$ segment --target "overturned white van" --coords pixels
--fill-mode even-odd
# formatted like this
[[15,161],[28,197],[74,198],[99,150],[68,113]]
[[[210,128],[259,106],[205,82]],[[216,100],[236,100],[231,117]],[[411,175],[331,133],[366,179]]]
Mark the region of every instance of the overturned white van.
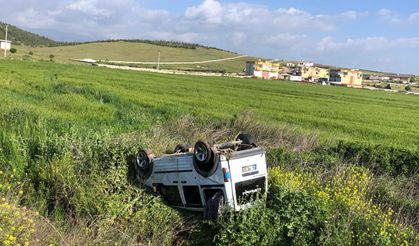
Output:
[[255,144],[252,137],[248,134],[239,134],[235,141],[211,145],[205,141],[197,141],[193,149],[180,145],[176,146],[175,153],[156,157],[150,150],[140,150],[134,160],[136,175],[139,181],[161,195],[167,202],[176,207],[197,211],[203,211],[206,218],[217,218],[223,208],[237,211],[249,207],[254,198],[262,196],[267,189],[267,167],[265,157],[265,150]]

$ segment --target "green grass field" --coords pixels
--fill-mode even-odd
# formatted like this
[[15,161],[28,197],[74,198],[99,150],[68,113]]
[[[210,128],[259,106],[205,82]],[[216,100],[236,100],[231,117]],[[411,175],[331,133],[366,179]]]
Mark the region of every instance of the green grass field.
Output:
[[[59,63],[77,63],[69,59],[78,59],[89,58],[99,60],[134,61],[143,62],[157,62],[158,52],[161,51],[161,62],[189,62],[202,61],[234,57],[239,55],[234,53],[210,48],[197,47],[196,49],[174,48],[142,43],[118,41],[120,42],[105,42],[91,43],[76,45],[52,47],[32,47],[21,45],[16,46],[18,52],[12,57],[19,58],[23,58],[26,54],[26,59],[29,59],[28,53],[33,51],[32,59],[39,60],[49,60],[51,54],[55,55],[54,60]],[[251,57],[238,58],[240,59],[221,62],[195,65],[190,65],[162,66],[162,68],[179,69],[222,70],[229,72],[242,72],[245,66],[245,61],[255,59]]]
[[1,61],[0,66],[0,99],[2,114],[18,108],[47,118],[82,126],[101,128],[111,127],[123,132],[129,132],[151,124],[150,118],[154,120],[160,118],[168,119],[184,114],[191,114],[200,118],[232,119],[234,115],[242,112],[251,111],[257,115],[256,121],[276,126],[289,126],[304,132],[316,133],[323,141],[346,140],[357,141],[417,149],[419,144],[419,97],[413,96],[346,88],[279,81],[270,81],[247,79],[194,77],[121,71],[85,66],[55,64],[48,62],[39,62]]
[[[348,242],[352,245],[416,245],[419,240],[417,221],[419,206],[417,188],[419,157],[418,145],[419,97],[339,87],[266,80],[170,75],[117,70],[82,65],[58,64],[51,62],[2,60],[0,67],[0,242],[6,245],[140,245],[340,245]],[[216,221],[204,221],[199,214],[182,212],[167,205],[162,198],[138,185],[132,175],[132,156],[141,148],[151,148],[157,154],[172,150],[178,143],[194,143],[197,139],[220,140],[231,139],[240,131],[250,132],[267,151],[267,162],[269,166],[269,187],[265,203],[239,213],[225,213]]]

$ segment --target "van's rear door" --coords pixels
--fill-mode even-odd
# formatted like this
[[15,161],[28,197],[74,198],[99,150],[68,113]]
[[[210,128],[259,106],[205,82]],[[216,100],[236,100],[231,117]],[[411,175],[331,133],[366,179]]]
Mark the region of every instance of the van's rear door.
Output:
[[234,152],[229,161],[229,167],[231,175],[231,181],[233,184],[233,189],[234,197],[236,205],[246,203],[247,199],[256,193],[262,193],[266,190],[267,180],[267,168],[264,149],[260,148],[254,148],[252,149]]

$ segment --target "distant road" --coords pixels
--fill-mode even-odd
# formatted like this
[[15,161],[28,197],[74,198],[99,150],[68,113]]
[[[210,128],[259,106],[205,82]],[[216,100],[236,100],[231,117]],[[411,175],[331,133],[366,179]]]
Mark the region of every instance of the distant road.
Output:
[[236,74],[226,73],[206,72],[201,72],[187,71],[177,70],[159,69],[146,68],[134,67],[123,65],[114,65],[97,63],[96,65],[100,67],[104,67],[113,69],[130,70],[136,71],[151,72],[167,74],[189,75],[207,76],[221,77],[228,77],[245,78],[247,78],[243,76],[239,76]]
[[247,57],[247,55],[242,55],[240,56],[232,57],[228,58],[218,59],[204,61],[190,62],[145,62],[125,61],[115,61],[105,60],[107,61],[99,60],[98,62],[114,63],[127,64],[136,64],[153,65],[157,65],[158,63],[161,65],[177,65],[196,64],[201,64],[210,63],[219,62],[237,59],[245,57]]

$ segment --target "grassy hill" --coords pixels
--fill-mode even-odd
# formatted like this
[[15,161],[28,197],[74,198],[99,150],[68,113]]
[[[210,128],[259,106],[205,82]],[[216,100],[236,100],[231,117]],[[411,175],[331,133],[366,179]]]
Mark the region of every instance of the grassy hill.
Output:
[[[0,60],[0,228],[0,241],[7,244],[115,245],[258,245],[262,242],[266,245],[337,245],[349,243],[356,245],[417,245],[419,238],[417,224],[418,204],[417,183],[419,160],[418,142],[419,126],[419,97],[347,88],[278,81],[172,75],[113,70],[99,67],[41,62]],[[158,154],[171,150],[178,143],[192,143],[201,138],[219,141],[233,138],[239,131],[250,132],[267,151],[269,167],[269,191],[266,198],[266,203],[239,213],[226,213],[216,221],[203,221],[198,214],[181,212],[168,206],[161,198],[138,186],[130,175],[130,158],[141,147],[151,148]]]
[[[77,63],[69,59],[84,58],[90,58],[98,60],[134,61],[151,62],[157,62],[159,50],[161,54],[161,62],[175,62],[202,61],[239,56],[235,53],[229,52],[213,48],[207,48],[198,46],[193,49],[163,46],[159,45],[139,42],[120,41],[102,42],[52,47],[30,47],[24,46],[18,47],[18,54],[15,55],[16,58],[22,58],[40,60],[49,60],[50,54],[54,55],[54,61],[61,63]],[[221,62],[195,65],[186,65],[166,66],[162,65],[161,68],[182,69],[205,70],[224,70],[228,72],[242,72],[246,61],[253,58],[244,57],[239,59]],[[33,56],[28,56],[29,52],[33,52]]]
[[[54,56],[53,61],[60,63],[71,63],[76,64],[70,59],[85,58],[90,58],[98,60],[112,60],[150,62],[157,62],[158,52],[161,51],[161,62],[189,62],[202,61],[226,58],[238,56],[238,54],[231,52],[218,49],[197,44],[171,41],[129,40],[114,40],[79,43],[75,42],[58,42],[53,40],[18,28],[9,24],[9,40],[13,40],[13,46],[17,49],[17,53],[13,55],[9,54],[13,59],[38,60],[50,60],[50,55]],[[162,65],[161,68],[190,70],[209,71],[242,72],[246,61],[256,59],[244,57],[240,59],[214,63],[195,65]],[[5,23],[0,23],[0,33],[4,33]],[[154,67],[152,66],[142,65],[145,67]]]
[[[11,40],[15,46],[16,45],[22,44],[24,45],[33,47],[46,46],[55,46],[59,44],[60,43],[46,37],[23,30],[15,26],[9,24],[8,29],[8,40]],[[1,39],[4,39],[5,29],[6,27],[6,23],[0,22],[0,31]]]

